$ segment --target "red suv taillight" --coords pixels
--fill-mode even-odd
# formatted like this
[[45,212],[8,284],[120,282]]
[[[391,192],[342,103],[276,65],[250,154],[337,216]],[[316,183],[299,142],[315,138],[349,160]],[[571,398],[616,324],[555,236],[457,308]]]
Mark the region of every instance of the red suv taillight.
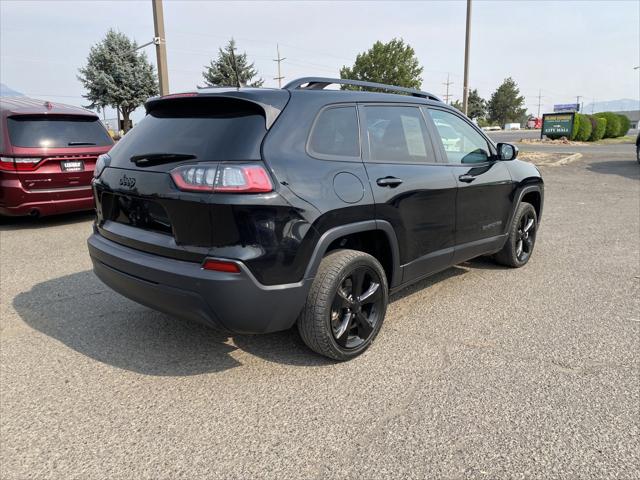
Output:
[[213,165],[200,164],[181,166],[171,171],[171,175],[176,185],[180,190],[189,191],[199,191],[227,193],[258,193],[271,192],[273,188],[269,175],[263,166],[256,164],[230,165]]
[[0,157],[0,170],[11,171],[17,171],[15,170],[24,171],[35,170],[42,158],[36,157]]

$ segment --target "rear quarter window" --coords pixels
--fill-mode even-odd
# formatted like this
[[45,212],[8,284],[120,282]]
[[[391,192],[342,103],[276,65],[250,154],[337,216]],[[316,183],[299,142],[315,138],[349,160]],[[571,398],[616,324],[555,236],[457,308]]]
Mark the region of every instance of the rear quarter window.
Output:
[[7,123],[10,142],[13,146],[20,147],[55,148],[63,148],[89,146],[105,146],[112,145],[112,140],[98,118],[89,116],[47,115],[22,115],[7,118]]
[[341,106],[326,108],[320,112],[314,123],[310,133],[307,145],[308,152],[311,156],[322,159],[360,159],[360,153],[358,120],[355,106]]

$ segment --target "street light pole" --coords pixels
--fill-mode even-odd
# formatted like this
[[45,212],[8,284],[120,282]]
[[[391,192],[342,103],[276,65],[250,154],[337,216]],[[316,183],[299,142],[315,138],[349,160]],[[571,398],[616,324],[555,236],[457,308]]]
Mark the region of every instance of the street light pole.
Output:
[[469,60],[470,38],[471,14],[471,4],[472,0],[467,0],[466,27],[465,49],[464,64],[464,74],[463,97],[463,111],[466,116],[468,113],[468,80]]
[[166,47],[162,0],[152,0],[154,24],[156,50],[160,95],[167,95],[169,92],[169,88],[167,64]]

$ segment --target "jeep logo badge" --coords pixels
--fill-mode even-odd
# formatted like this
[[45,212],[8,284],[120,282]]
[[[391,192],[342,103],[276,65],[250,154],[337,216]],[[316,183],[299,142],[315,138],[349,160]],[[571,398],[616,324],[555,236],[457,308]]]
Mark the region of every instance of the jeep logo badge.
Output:
[[136,183],[136,179],[131,177],[128,177],[125,173],[121,178],[119,182],[120,186],[126,187],[128,188],[132,188],[134,187]]

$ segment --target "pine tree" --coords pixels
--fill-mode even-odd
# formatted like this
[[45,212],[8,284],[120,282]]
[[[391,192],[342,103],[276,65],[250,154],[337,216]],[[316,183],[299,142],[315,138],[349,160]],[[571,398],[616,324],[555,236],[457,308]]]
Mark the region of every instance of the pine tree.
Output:
[[83,96],[91,102],[88,108],[102,108],[109,106],[119,109],[122,114],[125,133],[129,128],[129,120],[130,114],[150,97],[158,94],[158,86],[153,64],[149,63],[145,53],[136,51],[137,44],[124,34],[110,29],[104,39],[92,47],[89,54],[86,67],[80,68],[78,78],[88,92]]
[[252,63],[248,62],[246,53],[240,54],[236,53],[236,44],[233,37],[228,43],[224,49],[220,48],[218,54],[218,58],[210,61],[210,65],[206,66],[202,74],[207,86],[227,86],[236,87],[239,83],[241,86],[260,87],[265,83],[261,78],[251,81],[259,74]]
[[526,109],[523,108],[525,101],[524,97],[520,95],[516,82],[511,78],[507,78],[492,95],[487,105],[489,120],[500,125],[511,122],[520,122],[526,115]]
[[[487,103],[478,93],[477,89],[474,89],[469,92],[468,103],[468,117],[474,119],[483,119],[486,115],[487,107]],[[453,107],[463,112],[463,106],[461,101],[456,101],[452,103]]]

